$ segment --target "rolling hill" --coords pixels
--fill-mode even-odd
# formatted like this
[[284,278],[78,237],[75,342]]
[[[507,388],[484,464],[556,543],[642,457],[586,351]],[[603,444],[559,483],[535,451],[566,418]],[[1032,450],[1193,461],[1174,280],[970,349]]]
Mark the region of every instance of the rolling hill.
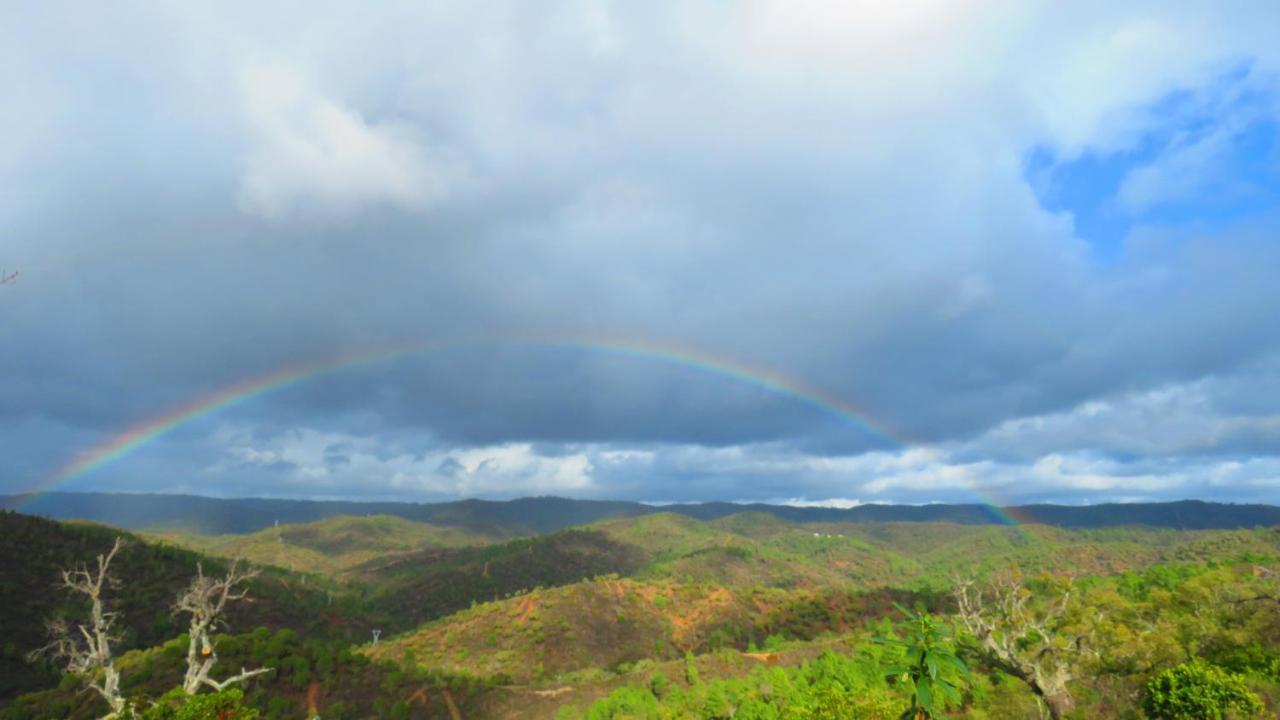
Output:
[[240,557],[259,564],[272,565],[298,571],[338,576],[364,563],[417,551],[486,545],[495,541],[492,537],[455,527],[435,526],[390,515],[335,516],[312,522],[274,527],[252,533],[211,536],[179,533],[161,533],[158,538],[218,557],[231,558]]
[[[897,691],[884,680],[868,639],[889,629],[904,605],[946,616],[956,610],[951,590],[956,577],[984,578],[1013,568],[1029,577],[1045,572],[1076,577],[1096,601],[1127,609],[1097,615],[1137,624],[1110,637],[1123,639],[1157,626],[1164,612],[1188,618],[1178,629],[1162,626],[1156,649],[1181,638],[1235,668],[1271,668],[1264,586],[1280,555],[1280,529],[1187,530],[1138,526],[1099,529],[907,521],[791,521],[771,512],[749,511],[702,520],[667,508],[519,538],[386,516],[333,517],[238,535],[147,537],[87,522],[64,522],[0,512],[0,629],[6,640],[0,718],[96,717],[94,699],[43,666],[24,663],[24,652],[41,641],[40,621],[48,615],[78,610],[51,588],[58,570],[90,559],[123,533],[131,542],[117,570],[128,591],[115,598],[129,632],[121,646],[126,689],[140,698],[155,697],[180,677],[182,646],[168,603],[199,563],[215,574],[228,556],[243,555],[267,566],[250,591],[257,601],[234,608],[229,634],[218,638],[220,658],[275,668],[246,687],[246,701],[272,720],[319,712],[328,717],[558,718],[565,703],[591,708],[584,718],[645,716],[632,704],[692,703],[705,710],[713,687],[737,694],[733,703],[769,700],[759,689],[778,682],[810,684],[855,665],[887,703]],[[987,684],[973,703],[1005,711],[959,717],[1013,717],[1036,704],[1026,689],[989,668],[978,667]],[[1111,681],[1135,698],[1134,670]],[[1102,708],[1105,686],[1083,700]],[[1202,640],[1193,634],[1220,625],[1219,634]],[[1206,625],[1206,607],[1224,617]],[[370,643],[372,628],[383,630],[379,643]]]
[[763,512],[790,522],[944,522],[972,525],[1003,525],[1011,515],[1025,522],[1071,528],[1094,528],[1141,525],[1179,529],[1222,529],[1280,525],[1280,507],[1191,501],[1080,506],[1030,505],[997,509],[991,506],[938,504],[917,506],[868,504],[846,509],[755,504],[712,503],[656,506],[636,502],[580,500],[546,497],[498,501],[469,500],[441,503],[322,501],[253,498],[223,499],[197,496],[93,493],[51,493],[32,497],[17,495],[0,496],[0,507],[60,519],[83,519],[135,530],[172,531],[213,535],[256,532],[280,524],[306,523],[338,515],[389,515],[436,525],[456,527],[496,537],[514,537],[546,533],[603,520],[672,512],[703,520],[713,520],[745,512]]
[[539,589],[456,613],[365,650],[372,658],[401,660],[407,651],[420,664],[457,672],[466,669],[488,675],[503,675],[522,685],[593,667],[611,669],[648,658],[671,659],[704,647],[718,630],[738,635],[754,625],[762,613],[748,593],[717,586],[646,583],[611,576],[548,589]]

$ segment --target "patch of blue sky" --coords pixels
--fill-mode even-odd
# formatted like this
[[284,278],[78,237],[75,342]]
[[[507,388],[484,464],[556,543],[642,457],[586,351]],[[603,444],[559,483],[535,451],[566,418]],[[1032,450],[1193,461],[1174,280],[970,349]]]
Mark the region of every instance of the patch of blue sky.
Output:
[[[1076,235],[1090,244],[1098,262],[1111,263],[1123,256],[1126,236],[1137,225],[1213,228],[1280,207],[1280,104],[1273,92],[1251,86],[1247,72],[1227,75],[1208,92],[1194,93],[1186,91],[1173,92],[1147,108],[1143,116],[1151,119],[1146,130],[1119,148],[1090,148],[1074,157],[1063,158],[1049,145],[1034,146],[1025,157],[1024,174],[1045,209],[1072,214]],[[1135,193],[1136,174],[1146,175],[1148,191]]]

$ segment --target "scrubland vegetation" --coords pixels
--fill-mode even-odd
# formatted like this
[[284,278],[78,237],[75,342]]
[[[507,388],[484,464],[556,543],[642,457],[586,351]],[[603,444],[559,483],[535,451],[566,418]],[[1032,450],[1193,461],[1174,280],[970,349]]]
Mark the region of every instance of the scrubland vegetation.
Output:
[[[233,536],[137,536],[109,527],[3,513],[0,612],[3,628],[0,718],[103,718],[110,710],[87,686],[99,669],[73,674],[29,654],[46,642],[45,619],[84,620],[84,600],[57,588],[59,571],[89,562],[124,537],[103,602],[118,615],[114,663],[132,711],[143,718],[774,718],[1242,718],[1280,715],[1280,528],[1181,531],[1138,526],[1079,530],[924,522],[794,523],[756,512],[705,520],[667,513],[600,521],[574,529],[519,539],[386,517],[345,517]],[[172,613],[174,600],[198,570],[218,576],[236,555],[256,563],[259,574],[245,581],[248,599],[228,605],[225,625],[211,635],[219,678],[249,667],[267,671],[219,692],[179,693],[191,643],[184,617]]]

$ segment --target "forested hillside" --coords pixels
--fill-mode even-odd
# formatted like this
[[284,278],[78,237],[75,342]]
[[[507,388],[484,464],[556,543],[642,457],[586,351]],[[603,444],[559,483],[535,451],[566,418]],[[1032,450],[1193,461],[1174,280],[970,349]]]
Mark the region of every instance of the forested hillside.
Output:
[[[112,611],[119,613],[122,632],[117,646],[122,650],[155,646],[178,635],[185,627],[170,611],[178,592],[196,573],[197,563],[210,575],[225,572],[226,562],[165,543],[150,542],[118,529],[86,523],[62,523],[5,511],[0,513],[0,631],[4,644],[0,682],[0,698],[57,681],[57,672],[48,662],[29,663],[24,656],[46,643],[45,620],[55,617],[74,617],[85,613],[84,602],[59,586],[60,571],[91,563],[95,556],[108,550],[117,536],[127,542],[113,565]],[[318,638],[363,638],[367,624],[340,588],[270,568],[251,583],[250,592],[254,602],[230,606],[227,619],[229,628],[241,632],[260,626],[287,628]]]
[[542,534],[602,520],[671,512],[702,520],[713,520],[747,512],[765,513],[790,522],[944,522],[975,525],[1010,525],[1013,521],[1073,528],[1095,528],[1140,525],[1188,530],[1248,528],[1280,524],[1280,506],[1197,502],[1107,504],[1078,506],[1033,505],[998,508],[986,505],[864,505],[845,509],[757,504],[707,503],[656,506],[633,502],[597,501],[545,497],[498,501],[469,500],[441,503],[366,502],[251,498],[225,499],[195,496],[94,493],[50,493],[34,496],[0,496],[0,507],[60,519],[85,519],[128,529],[213,535],[250,533],[282,524],[307,523],[335,516],[388,515],[439,526],[449,526],[499,538]]
[[389,515],[369,516],[336,516],[312,523],[277,526],[251,533],[209,536],[189,533],[160,533],[159,539],[225,558],[241,557],[254,562],[305,572],[339,575],[365,563],[395,555],[427,550],[478,546],[495,542],[493,537],[453,527],[429,525]]
[[[59,681],[53,665],[23,659],[42,642],[44,617],[84,618],[85,607],[55,587],[58,570],[94,560],[119,535],[130,543],[112,567],[119,584],[107,597],[125,631],[116,656],[124,693],[143,709],[181,682],[188,639],[169,608],[198,563],[215,575],[239,552],[263,570],[247,587],[253,602],[232,605],[228,626],[212,637],[220,677],[247,666],[267,671],[209,699],[263,718],[687,718],[897,718],[914,703],[937,718],[1035,718],[1050,711],[1063,718],[1169,718],[1166,704],[1189,701],[1172,688],[1189,683],[1225,703],[1232,717],[1277,716],[1280,703],[1280,528],[1193,531],[1139,526],[1099,529],[918,522],[790,522],[770,513],[748,512],[703,521],[670,511],[595,522],[575,529],[511,540],[388,517],[342,517],[237,536],[135,536],[111,528],[5,513],[0,615],[6,640],[2,718],[101,717],[106,706],[72,674]],[[950,657],[967,668],[926,681],[913,674],[905,644],[925,639],[946,667]],[[921,702],[920,683],[956,688]],[[218,553],[216,559],[173,543]]]

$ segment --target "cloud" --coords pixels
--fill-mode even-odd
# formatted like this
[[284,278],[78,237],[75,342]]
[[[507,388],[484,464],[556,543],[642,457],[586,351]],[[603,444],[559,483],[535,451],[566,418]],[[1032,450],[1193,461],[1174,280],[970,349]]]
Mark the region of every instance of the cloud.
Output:
[[[0,487],[20,490],[51,476],[79,451],[252,379],[297,370],[301,379],[199,418],[84,479],[76,487],[179,488],[194,485],[244,493],[431,497],[542,492],[643,499],[947,500],[1165,496],[1261,497],[1273,482],[1280,347],[1276,195],[1263,192],[1227,209],[1194,200],[1266,175],[1249,129],[1276,122],[1275,3],[1228,15],[1171,2],[1063,8],[956,3],[793,6],[764,0],[743,5],[489,6],[392,3],[373,11],[285,4],[248,15],[232,4],[95,13],[50,3],[22,13],[0,9],[0,74],[20,68],[0,148],[0,176],[23,180],[0,203],[0,264],[22,270],[22,284],[0,288],[0,450],[9,458]],[[1027,156],[1042,147],[1056,164],[1122,158],[1114,183],[1091,185],[1090,205],[1129,208],[1127,236],[1105,257],[1068,209],[1048,209],[1028,180]],[[307,375],[340,357],[383,358]]]
[[1272,124],[1277,116],[1276,76],[1246,70],[1233,72],[1173,104],[1169,117],[1156,120],[1156,127],[1165,126],[1170,138],[1153,159],[1130,170],[1121,181],[1115,197],[1119,207],[1131,215],[1143,215],[1160,206],[1206,202],[1223,205],[1258,191],[1251,187],[1244,165],[1254,159],[1246,156],[1254,149],[1242,147],[1242,136],[1261,125]]
[[787,498],[768,501],[768,504],[786,505],[796,507],[813,507],[847,509],[866,504],[857,499],[847,498],[829,498],[818,500],[808,500],[800,498]]
[[1275,380],[1268,370],[1228,378],[1211,378],[1087,401],[1069,410],[1008,420],[988,430],[972,443],[978,455],[1011,458],[1029,458],[1056,450],[1093,451],[1120,457],[1149,456],[1226,455],[1238,453],[1280,454],[1280,414],[1261,408],[1233,408],[1226,398],[1239,397],[1253,390],[1268,393]]
[[281,64],[251,65],[242,72],[243,103],[252,146],[245,160],[245,169],[238,196],[242,209],[278,220],[308,210],[342,214],[380,203],[417,213],[427,210],[455,191],[466,175],[459,163],[442,153],[429,151],[417,138],[413,125],[391,121],[370,123],[356,111],[316,92],[297,71]]
[[[54,131],[64,120],[65,101],[49,78],[47,69],[41,67],[16,38],[16,28],[12,25],[0,30],[0,81],[3,85],[5,105],[21,108],[23,112],[7,112],[0,121],[0,177],[8,183],[15,183],[19,180],[16,172],[24,167],[40,144],[51,140]],[[0,224],[16,209],[14,202],[18,199],[7,194],[0,202]]]
[[539,454],[528,444],[512,444],[414,453],[371,437],[300,428],[264,438],[245,428],[221,428],[218,435],[227,455],[204,469],[204,475],[217,476],[248,470],[277,476],[276,487],[333,496],[403,497],[407,495],[442,497],[486,495],[513,496],[540,494],[572,494],[591,489],[591,460],[581,452],[551,456]]
[[[697,501],[712,497],[739,502],[770,502],[806,507],[849,507],[870,502],[944,502],[1018,504],[1049,501],[1071,503],[1107,500],[1167,500],[1190,496],[1243,500],[1280,486],[1280,458],[1273,456],[1109,456],[1087,448],[999,459],[983,454],[980,445],[905,449],[840,456],[808,454],[779,444],[710,448],[698,445],[625,446],[616,443],[545,447],[515,444],[473,447],[464,451],[447,445],[413,452],[386,438],[296,428],[273,435],[225,426],[209,438],[202,453],[185,453],[210,458],[200,478],[234,478],[232,484],[202,485],[197,481],[139,483],[135,478],[127,489],[157,491],[202,491],[233,495],[255,488],[277,495],[431,500],[464,496],[506,498],[543,494],[665,503]],[[343,447],[341,459],[331,451]]]
[[1230,130],[1220,129],[1203,137],[1186,141],[1174,149],[1165,153],[1155,162],[1133,169],[1123,180],[1117,195],[1118,202],[1125,212],[1135,215],[1143,213],[1156,206],[1188,199],[1204,189],[1227,170],[1224,166],[1232,137]]

